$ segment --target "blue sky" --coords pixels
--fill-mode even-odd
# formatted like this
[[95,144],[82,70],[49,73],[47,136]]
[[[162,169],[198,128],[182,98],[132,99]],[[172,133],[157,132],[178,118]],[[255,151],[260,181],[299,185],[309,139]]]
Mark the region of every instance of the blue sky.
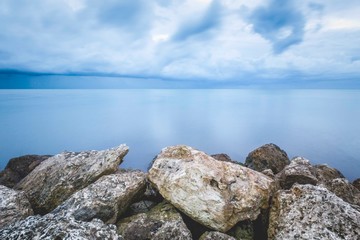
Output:
[[223,83],[248,84],[263,82],[272,83],[281,82],[298,84],[304,82],[334,82],[341,87],[351,86],[355,83],[359,86],[360,76],[360,0],[305,0],[301,1],[289,0],[254,0],[250,1],[230,0],[111,0],[104,1],[90,0],[0,0],[0,69],[44,73],[79,73],[132,76],[142,79],[160,79],[191,82],[206,81],[219,85]]

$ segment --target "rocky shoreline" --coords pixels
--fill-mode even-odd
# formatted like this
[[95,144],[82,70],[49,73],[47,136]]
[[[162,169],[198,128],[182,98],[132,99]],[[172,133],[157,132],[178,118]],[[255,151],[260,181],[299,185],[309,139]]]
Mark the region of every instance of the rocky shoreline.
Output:
[[312,165],[309,160],[302,157],[296,157],[290,160],[285,151],[274,144],[266,144],[249,153],[244,164],[234,161],[226,154],[210,155],[190,147],[182,145],[165,147],[154,159],[148,172],[118,168],[130,148],[123,144],[115,148],[99,151],[66,152],[51,156],[29,155],[11,159],[6,167],[0,174],[0,239],[123,239],[127,240],[150,239],[208,240],[213,239],[225,240],[244,239],[360,239],[360,178],[351,183],[337,170],[326,165]]

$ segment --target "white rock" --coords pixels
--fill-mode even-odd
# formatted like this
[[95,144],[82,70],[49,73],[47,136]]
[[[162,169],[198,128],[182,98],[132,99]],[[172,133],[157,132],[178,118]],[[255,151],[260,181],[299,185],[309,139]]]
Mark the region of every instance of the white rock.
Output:
[[267,208],[269,198],[272,193],[274,186],[273,180],[263,174],[242,166],[228,162],[218,161],[202,152],[187,146],[174,146],[164,148],[155,160],[149,172],[149,179],[158,189],[161,195],[179,209],[196,221],[210,228],[220,231],[225,232],[241,220],[252,219],[256,219],[260,212],[260,208]]
[[29,202],[24,193],[19,191],[16,191],[7,187],[0,185],[0,229],[12,223],[23,219],[33,214],[33,211]]
[[49,214],[42,217],[38,215],[29,217],[13,224],[3,229],[0,229],[0,239],[5,240],[11,240],[15,239],[28,240],[40,239],[45,240],[56,240],[54,239],[71,240],[119,240],[123,238],[117,234],[115,225],[106,225],[101,220],[95,219],[90,222],[86,222],[78,221],[71,217],[62,217],[50,214]]

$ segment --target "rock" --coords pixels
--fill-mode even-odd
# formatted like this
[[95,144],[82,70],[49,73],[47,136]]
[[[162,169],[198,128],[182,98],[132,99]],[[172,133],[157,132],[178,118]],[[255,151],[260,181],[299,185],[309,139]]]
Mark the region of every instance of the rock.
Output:
[[126,218],[122,220],[117,224],[118,228],[118,233],[122,235],[126,240],[150,239],[163,240],[191,240],[192,238],[190,231],[187,228],[180,215],[172,205],[166,202],[163,202],[158,205],[146,213],[142,213]]
[[43,214],[48,213],[64,201],[75,192],[85,187],[94,182],[103,175],[114,173],[117,169],[123,158],[128,151],[128,147],[124,145],[117,146],[119,147],[101,151],[86,151],[77,153],[73,152],[65,152],[54,156],[44,161],[38,166],[18,184],[14,187],[20,190],[24,190],[32,206],[35,213]]
[[86,222],[78,221],[71,217],[61,217],[49,214],[42,217],[38,215],[29,217],[24,220],[15,223],[3,229],[0,229],[0,239],[6,240],[19,239],[23,240],[42,239],[87,240],[111,240],[124,239],[117,234],[115,225],[106,225],[101,220],[95,219],[90,222]]
[[177,208],[196,221],[212,229],[224,232],[231,228],[239,221],[249,219],[255,220],[260,212],[260,208],[267,208],[269,198],[272,193],[274,185],[274,181],[268,177],[260,173],[245,167],[228,162],[218,161],[202,152],[187,146],[171,146],[163,149],[154,162],[149,172],[149,179],[157,188],[162,196],[173,204]]
[[206,232],[198,239],[201,240],[232,240],[236,240],[235,238],[220,232],[212,231],[208,231],[210,232]]
[[162,202],[163,200],[163,198],[156,188],[153,185],[153,184],[148,181],[147,180],[147,185],[143,198],[143,200],[147,200],[152,201],[158,203]]
[[305,184],[309,184],[316,185],[318,181],[316,177],[315,169],[314,168],[307,159],[300,157],[296,157],[292,159],[290,164],[285,167],[277,176],[280,180],[280,184],[283,189],[290,189],[294,183]]
[[270,212],[270,221],[268,233],[270,239],[275,239],[279,240],[284,239],[337,239],[359,239],[360,233],[360,212],[325,188],[320,186],[306,185],[295,184],[290,190],[283,190],[279,191],[275,194]]
[[115,223],[119,216],[124,213],[133,201],[138,197],[144,193],[146,185],[146,180],[147,174],[140,171],[122,171],[115,174],[107,175],[102,177],[85,188],[75,193],[68,199],[51,212],[57,215],[62,215],[73,216],[76,220],[87,221],[97,218],[106,223]]
[[12,189],[5,186],[0,185],[0,229],[15,222],[23,219],[33,214],[30,203],[23,192],[16,191]]
[[129,216],[141,213],[145,213],[151,210],[151,208],[152,208],[158,204],[155,202],[150,201],[146,200],[141,200],[143,201],[136,202],[130,205],[128,214]]
[[251,240],[255,239],[254,236],[254,227],[252,222],[248,220],[240,222],[236,225],[226,233],[232,236],[236,239],[245,240]]
[[27,175],[38,165],[43,161],[52,156],[50,155],[24,155],[26,156],[22,156],[10,159],[7,165],[4,170],[5,171],[0,172],[0,185],[3,185],[11,188]]
[[227,154],[221,153],[220,154],[216,154],[210,155],[212,157],[217,160],[222,161],[229,162],[237,164],[243,165],[242,163],[232,160]]
[[273,179],[275,178],[275,176],[272,170],[270,169],[266,169],[262,171],[261,172],[261,173]]
[[270,143],[271,144],[266,144],[256,149],[249,153],[247,157],[245,162],[245,166],[260,172],[266,169],[271,169],[275,175],[276,174],[281,171],[284,167],[290,163],[289,159],[286,152],[278,147],[277,145]]
[[353,186],[357,188],[359,191],[360,189],[360,178],[359,178],[355,180],[354,180],[352,184],[353,184]]
[[336,178],[326,184],[326,188],[345,201],[349,203],[359,205],[360,207],[360,191],[351,184],[344,178]]
[[320,164],[322,165],[316,165],[314,166],[316,175],[316,177],[320,183],[327,184],[325,183],[330,182],[334,179],[339,178],[345,178],[343,174],[340,171],[325,164]]

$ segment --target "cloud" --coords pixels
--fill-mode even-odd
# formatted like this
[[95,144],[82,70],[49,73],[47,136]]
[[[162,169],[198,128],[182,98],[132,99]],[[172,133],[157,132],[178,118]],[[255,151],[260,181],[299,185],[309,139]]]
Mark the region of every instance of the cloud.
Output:
[[256,8],[251,14],[248,20],[253,26],[253,30],[264,38],[272,43],[273,51],[275,54],[279,54],[287,50],[290,46],[301,43],[303,39],[304,34],[305,20],[304,15],[298,10],[294,7],[293,1],[289,0],[271,0],[269,5]]
[[151,1],[145,0],[118,1],[117,1],[113,0],[111,1],[101,2],[97,8],[92,8],[97,11],[98,18],[101,24],[107,24],[116,27],[124,29],[128,31],[144,31],[150,28],[152,17],[153,6]]
[[221,6],[218,0],[213,0],[212,2],[204,13],[200,18],[189,20],[191,21],[186,21],[181,24],[175,34],[173,35],[172,40],[177,41],[183,41],[194,36],[197,36],[207,32],[216,27],[220,24],[221,16]]
[[350,0],[345,4],[335,1],[306,0],[302,1],[268,0],[241,1],[225,0],[110,0],[106,1],[88,0],[24,1],[0,0],[0,69],[11,69],[35,72],[58,73],[84,73],[152,77],[162,79],[176,79],[219,82],[246,83],[293,78],[297,76],[319,76],[323,78],[335,76],[360,75],[359,47],[360,25],[358,0]]
[[312,11],[323,12],[325,7],[323,4],[316,3],[314,2],[310,2],[308,5],[310,9],[314,10]]

